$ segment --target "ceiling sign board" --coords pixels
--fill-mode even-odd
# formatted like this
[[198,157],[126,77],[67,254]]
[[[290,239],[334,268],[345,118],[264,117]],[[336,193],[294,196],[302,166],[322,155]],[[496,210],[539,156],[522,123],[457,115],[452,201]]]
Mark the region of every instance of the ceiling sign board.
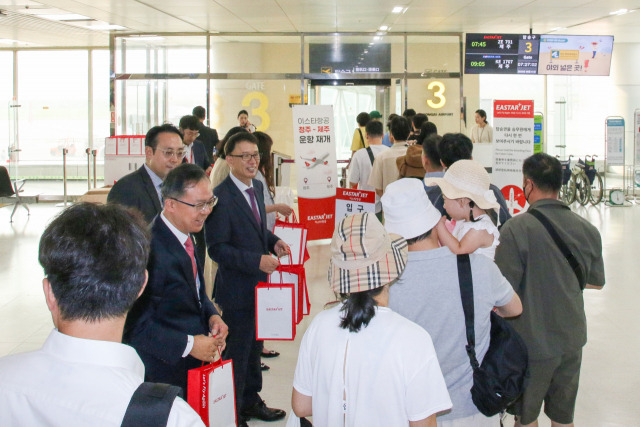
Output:
[[557,75],[573,75],[608,76],[610,72],[611,58],[614,40],[613,36],[552,35],[541,35],[538,70],[538,74]]
[[470,74],[536,74],[538,69],[538,56],[540,35],[530,34],[519,35],[515,34],[479,34],[467,33],[466,38],[465,65],[465,73]]

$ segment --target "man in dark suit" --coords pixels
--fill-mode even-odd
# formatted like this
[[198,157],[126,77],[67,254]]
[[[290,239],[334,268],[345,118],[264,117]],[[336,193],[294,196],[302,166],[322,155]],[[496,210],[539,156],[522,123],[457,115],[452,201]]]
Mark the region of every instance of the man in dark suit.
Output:
[[[183,163],[196,164],[209,174],[212,168],[207,157],[204,145],[197,139],[199,134],[198,129],[198,119],[192,115],[186,115],[181,118],[179,122],[179,127],[180,131],[183,135],[183,141],[185,152]],[[206,256],[206,247],[204,230],[194,233],[197,256],[204,266]]]
[[213,191],[220,201],[218,206],[206,222],[206,236],[209,255],[219,264],[215,282],[215,299],[222,309],[223,318],[230,331],[224,358],[233,360],[236,397],[236,407],[239,412],[239,426],[245,426],[247,418],[256,418],[266,421],[278,420],[286,416],[284,411],[267,407],[258,394],[262,388],[262,374],[260,366],[260,359],[263,343],[256,340],[255,319],[255,287],[279,266],[279,261],[269,253],[284,256],[290,248],[267,228],[262,184],[254,179],[260,158],[256,137],[248,133],[242,132],[230,137],[225,146],[225,156],[232,173]]
[[210,164],[213,164],[215,160],[213,156],[214,147],[215,148],[219,141],[217,130],[204,125],[204,121],[206,117],[206,112],[205,108],[201,106],[198,106],[193,109],[192,113],[198,120],[198,130],[200,135],[198,139],[202,142],[205,147],[208,158]]
[[212,362],[219,348],[224,348],[228,328],[206,295],[202,264],[195,259],[193,242],[190,234],[200,230],[215,203],[215,198],[209,188],[209,181],[202,169],[194,165],[184,164],[170,172],[164,182],[162,189],[164,208],[161,214],[155,218],[151,228],[151,251],[147,268],[149,277],[147,287],[130,312],[125,325],[124,342],[134,347],[144,362],[147,381],[167,383],[181,387],[186,391],[188,370],[201,366],[202,362]]
[[147,223],[151,222],[162,210],[160,187],[167,174],[181,163],[184,156],[184,150],[181,133],[176,127],[170,124],[166,124],[159,126],[155,126],[148,131],[145,138],[145,150],[146,160],[144,165],[137,170],[125,176],[118,180],[108,194],[107,201],[111,203],[116,203],[126,206],[135,208],[142,213]]

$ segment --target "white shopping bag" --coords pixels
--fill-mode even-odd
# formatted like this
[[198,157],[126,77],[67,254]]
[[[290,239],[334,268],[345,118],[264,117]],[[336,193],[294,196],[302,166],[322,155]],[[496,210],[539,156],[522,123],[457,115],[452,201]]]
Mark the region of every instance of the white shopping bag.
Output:
[[256,340],[291,340],[295,339],[296,330],[295,295],[295,288],[298,284],[270,284],[261,282],[255,287],[256,315]]
[[197,369],[193,369],[188,372],[188,387],[187,399],[189,404],[200,416],[207,427],[233,427],[237,426],[234,387],[233,365],[231,360],[215,362]]
[[306,247],[306,229],[302,228],[297,224],[290,224],[284,225],[277,221],[273,232],[277,237],[285,242],[290,247],[290,256],[285,256],[279,259],[281,265],[299,265],[303,264],[303,258],[304,250]]

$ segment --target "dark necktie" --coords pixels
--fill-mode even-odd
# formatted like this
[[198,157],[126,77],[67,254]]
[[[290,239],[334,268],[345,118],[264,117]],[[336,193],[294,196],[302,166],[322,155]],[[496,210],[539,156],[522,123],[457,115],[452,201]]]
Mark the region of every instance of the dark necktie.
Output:
[[255,191],[253,187],[252,187],[245,190],[249,195],[250,197],[251,207],[255,218],[258,224],[261,225],[261,220],[260,215],[258,211],[255,194]]

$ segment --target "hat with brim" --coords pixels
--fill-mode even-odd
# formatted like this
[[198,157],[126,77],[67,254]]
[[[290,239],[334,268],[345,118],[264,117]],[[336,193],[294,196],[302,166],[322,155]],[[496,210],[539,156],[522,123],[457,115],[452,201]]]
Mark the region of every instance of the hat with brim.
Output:
[[374,110],[369,113],[371,119],[378,119],[382,118],[382,116],[380,112],[376,110]]
[[408,256],[408,250],[406,240],[398,235],[387,233],[375,215],[368,213],[361,213],[343,218],[337,225],[332,238],[331,247],[331,256],[328,274],[328,280],[335,293],[347,294],[372,290],[383,286],[394,281],[400,276],[406,265]]
[[387,232],[400,235],[407,239],[411,239],[422,235],[434,228],[443,215],[431,203],[426,193],[422,181],[410,178],[402,178],[388,185],[381,199],[385,220],[384,226]]
[[426,172],[422,163],[422,146],[416,145],[412,145],[407,148],[405,156],[401,156],[396,159],[396,164],[401,178],[424,178]]
[[447,169],[443,178],[428,178],[424,180],[426,186],[438,185],[442,191],[443,195],[449,199],[470,198],[480,209],[499,209],[499,205],[494,193],[490,188],[490,178],[484,167],[478,162],[471,160],[458,160]]

